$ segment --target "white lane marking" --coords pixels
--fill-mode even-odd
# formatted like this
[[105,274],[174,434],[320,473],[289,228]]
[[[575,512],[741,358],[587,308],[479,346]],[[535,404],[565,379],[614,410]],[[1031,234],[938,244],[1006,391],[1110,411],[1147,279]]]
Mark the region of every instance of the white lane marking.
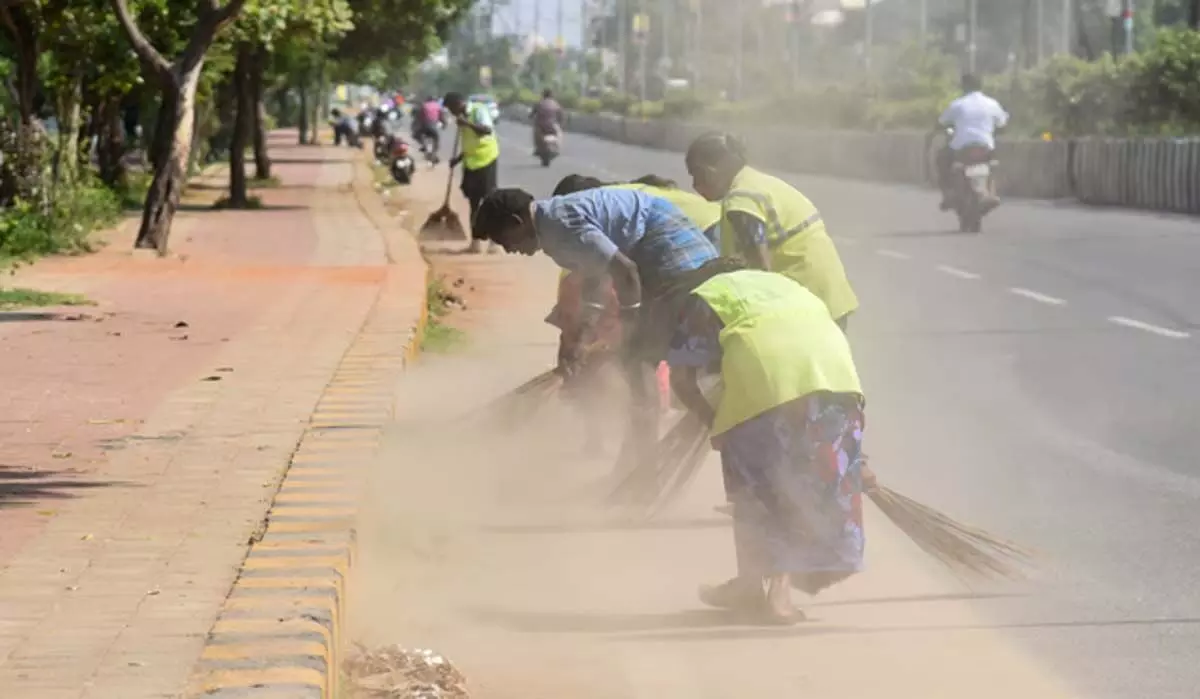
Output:
[[947,265],[939,265],[935,268],[939,271],[951,276],[967,280],[977,280],[981,278],[979,274]]
[[1182,331],[1170,329],[1121,316],[1110,316],[1107,320],[1115,324],[1148,332],[1172,339],[1185,339],[1190,337],[1190,333]]
[[887,257],[900,260],[906,260],[911,259],[911,256],[905,253],[898,251],[884,248],[876,249],[877,254]]
[[1029,289],[1018,287],[1009,287],[1008,291],[1013,294],[1027,298],[1045,304],[1059,306],[1064,305],[1068,302],[1063,299],[1051,296]]

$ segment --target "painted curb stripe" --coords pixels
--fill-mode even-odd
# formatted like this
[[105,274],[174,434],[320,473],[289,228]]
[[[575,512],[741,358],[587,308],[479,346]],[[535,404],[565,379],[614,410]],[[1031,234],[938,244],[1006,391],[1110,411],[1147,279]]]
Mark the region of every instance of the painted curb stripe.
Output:
[[[269,509],[261,539],[250,547],[238,577],[211,631],[192,679],[189,696],[273,699],[277,697],[334,699],[338,693],[342,624],[345,614],[346,577],[355,560],[354,516],[358,478],[382,441],[383,428],[393,417],[393,385],[418,353],[427,321],[424,293],[432,273],[426,264],[419,299],[410,277],[401,279],[399,268],[389,266],[371,311],[335,369],[319,400]],[[412,327],[381,319],[416,311]],[[359,205],[382,234],[385,230],[359,197]],[[361,161],[356,168],[356,179],[371,176]],[[402,293],[415,297],[401,302],[389,294]]]

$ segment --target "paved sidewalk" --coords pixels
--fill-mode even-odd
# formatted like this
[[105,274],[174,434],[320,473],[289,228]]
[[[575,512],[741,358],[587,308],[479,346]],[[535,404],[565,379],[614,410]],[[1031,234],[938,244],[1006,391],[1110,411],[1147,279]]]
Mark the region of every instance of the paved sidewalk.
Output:
[[174,228],[172,259],[155,259],[129,252],[130,226],[113,236],[113,245],[95,256],[47,261],[16,275],[13,284],[84,293],[98,306],[49,314],[0,314],[0,681],[0,697],[128,699],[179,696],[299,440],[327,383],[385,287],[387,257],[383,241],[348,186],[353,170],[350,151],[292,146],[294,135],[275,134],[271,143],[281,187],[260,191],[264,210],[218,213],[204,209],[223,183],[200,181],[193,207],[180,213]]

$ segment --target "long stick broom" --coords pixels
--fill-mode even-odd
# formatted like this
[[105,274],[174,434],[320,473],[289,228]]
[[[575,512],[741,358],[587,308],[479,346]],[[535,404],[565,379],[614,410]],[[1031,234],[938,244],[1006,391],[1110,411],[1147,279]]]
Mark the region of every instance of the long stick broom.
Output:
[[[450,197],[453,185],[454,169],[451,165],[448,169],[447,183],[443,205],[438,209],[429,215],[419,230],[419,238],[429,240],[459,240],[467,238],[466,232],[458,214],[450,208]],[[456,129],[452,154],[458,154],[461,132],[460,127]]]

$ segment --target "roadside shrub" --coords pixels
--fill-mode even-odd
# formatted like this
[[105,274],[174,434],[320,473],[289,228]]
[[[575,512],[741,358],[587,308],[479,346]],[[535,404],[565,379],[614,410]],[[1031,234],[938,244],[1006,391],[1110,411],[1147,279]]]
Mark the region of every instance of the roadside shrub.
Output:
[[46,254],[84,252],[91,249],[88,238],[95,230],[115,223],[120,216],[122,205],[119,196],[90,176],[85,176],[77,185],[56,189],[48,212],[25,200],[17,199],[0,213],[0,260],[26,260]]
[[577,108],[579,111],[590,114],[599,113],[603,107],[602,101],[598,99],[585,97],[580,99]]

